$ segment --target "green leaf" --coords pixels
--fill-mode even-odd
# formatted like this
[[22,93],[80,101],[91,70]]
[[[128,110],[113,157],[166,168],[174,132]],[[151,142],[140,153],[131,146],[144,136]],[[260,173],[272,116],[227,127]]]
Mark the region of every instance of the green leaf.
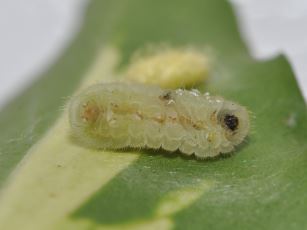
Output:
[[[132,0],[93,0],[89,6],[82,30],[62,57],[37,82],[0,112],[0,229],[135,229],[139,228],[168,229],[307,229],[307,208],[307,145],[306,141],[307,119],[306,107],[299,91],[292,70],[283,55],[266,62],[257,62],[250,57],[239,35],[231,7],[223,0],[162,1]],[[253,115],[251,133],[247,142],[230,157],[213,160],[201,161],[179,155],[155,151],[125,152],[106,152],[86,149],[70,141],[66,110],[61,109],[67,98],[76,91],[80,83],[82,87],[103,78],[116,77],[116,68],[124,67],[133,51],[149,43],[167,42],[173,45],[189,45],[209,47],[214,58],[214,67],[210,81],[200,88],[246,105]]]

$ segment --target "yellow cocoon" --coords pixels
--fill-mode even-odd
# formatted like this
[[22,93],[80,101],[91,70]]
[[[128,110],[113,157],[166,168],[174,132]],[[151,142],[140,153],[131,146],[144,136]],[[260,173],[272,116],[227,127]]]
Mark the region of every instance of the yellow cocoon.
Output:
[[155,51],[148,54],[138,56],[133,60],[131,62],[124,73],[124,77],[129,80],[141,83],[157,85],[163,88],[187,88],[192,87],[202,82],[207,78],[209,66],[207,58],[204,53],[191,48],[157,48]]

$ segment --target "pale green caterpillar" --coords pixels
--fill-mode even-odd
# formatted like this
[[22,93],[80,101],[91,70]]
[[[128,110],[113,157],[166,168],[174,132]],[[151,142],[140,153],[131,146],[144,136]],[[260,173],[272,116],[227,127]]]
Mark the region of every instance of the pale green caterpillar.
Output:
[[87,146],[102,149],[119,149],[127,147],[140,148],[164,149],[168,151],[174,151],[178,150],[187,155],[195,154],[197,158],[206,158],[233,151],[235,147],[243,141],[249,132],[249,115],[245,108],[233,102],[224,100],[223,98],[202,94],[196,90],[189,91],[180,89],[174,90],[168,90],[153,86],[140,84],[118,83],[95,84],[71,99],[69,107],[69,117],[73,135],[81,142]]

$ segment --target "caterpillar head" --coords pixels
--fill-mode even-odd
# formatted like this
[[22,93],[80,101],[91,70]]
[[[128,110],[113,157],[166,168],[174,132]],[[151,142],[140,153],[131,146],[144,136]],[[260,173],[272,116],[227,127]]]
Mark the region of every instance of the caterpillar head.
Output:
[[248,135],[250,123],[249,120],[249,115],[247,110],[243,107],[235,103],[231,102],[225,101],[218,115],[218,118],[219,122],[225,131],[225,136],[233,145],[237,145],[241,143],[245,138]]

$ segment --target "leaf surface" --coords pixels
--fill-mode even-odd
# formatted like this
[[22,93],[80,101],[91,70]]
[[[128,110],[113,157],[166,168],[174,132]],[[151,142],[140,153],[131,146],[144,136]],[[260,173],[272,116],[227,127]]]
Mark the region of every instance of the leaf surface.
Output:
[[[7,229],[107,229],[141,229],[145,228],[162,229],[307,229],[307,179],[307,144],[306,140],[307,120],[306,106],[300,93],[292,71],[286,59],[282,55],[266,62],[257,62],[250,57],[238,31],[231,7],[225,0],[162,1],[132,0],[93,0],[89,6],[82,30],[60,59],[36,82],[25,92],[4,108],[0,115],[0,229]],[[200,161],[175,154],[153,151],[125,152],[105,152],[86,149],[71,142],[68,136],[69,130],[66,111],[61,109],[65,102],[78,88],[103,79],[117,79],[117,71],[125,67],[133,51],[149,43],[167,42],[172,45],[189,45],[209,47],[214,63],[210,81],[199,89],[237,101],[247,107],[253,113],[251,133],[247,142],[230,157],[204,161]]]

